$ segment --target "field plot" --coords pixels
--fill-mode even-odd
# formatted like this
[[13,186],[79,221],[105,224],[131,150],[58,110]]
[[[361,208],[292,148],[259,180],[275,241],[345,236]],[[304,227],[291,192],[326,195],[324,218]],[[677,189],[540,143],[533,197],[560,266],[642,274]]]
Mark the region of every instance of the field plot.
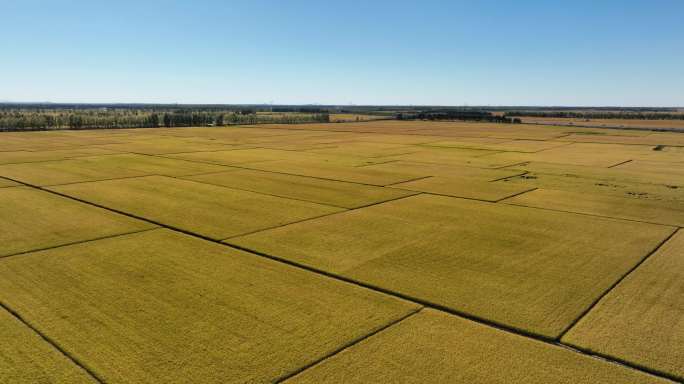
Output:
[[529,161],[566,164],[573,165],[582,165],[594,167],[610,167],[630,160],[639,157],[645,158],[649,156],[654,152],[650,146],[636,146],[612,144],[578,143],[574,143],[570,145],[561,146],[533,153],[513,153],[507,152],[494,154],[487,157],[487,160],[496,160],[502,162],[525,162]]
[[216,143],[209,140],[201,139],[197,139],[193,140],[180,138],[158,138],[150,140],[140,139],[129,142],[118,144],[110,144],[98,146],[100,148],[117,151],[138,153],[147,154],[164,154],[188,152],[210,151],[214,151],[239,148],[237,146],[221,143]]
[[362,122],[0,133],[0,383],[329,383],[651,383],[684,382],[683,284],[684,214],[684,133],[516,124],[379,120]]
[[533,188],[513,184],[478,181],[465,178],[451,178],[438,176],[436,177],[430,177],[404,183],[394,184],[393,188],[405,189],[415,191],[427,192],[434,194],[490,201],[495,202],[530,190]]
[[[496,184],[513,184],[530,188],[538,188],[574,192],[591,197],[609,196],[634,199],[641,201],[653,201],[664,205],[669,202],[676,202],[680,207],[684,202],[683,187],[674,185],[649,183],[641,183],[628,181],[613,174],[604,178],[596,177],[582,177],[567,173],[561,175],[546,173],[530,172],[501,180]],[[617,168],[605,169],[609,171]]]
[[526,171],[515,169],[486,169],[458,164],[437,164],[399,160],[394,160],[382,163],[372,164],[363,166],[363,168],[388,172],[400,172],[418,177],[436,176],[450,178],[464,178],[481,181],[493,181],[523,174]]
[[0,307],[0,363],[0,382],[5,384],[34,383],[98,383],[81,368],[48,343],[4,309]]
[[572,118],[535,117],[524,117],[521,119],[525,122],[543,124],[553,124],[575,126],[602,127],[627,128],[634,127],[641,128],[664,129],[684,129],[684,121],[680,120],[659,120],[637,119],[616,119]]
[[[371,168],[337,164],[327,164],[309,160],[310,161],[273,161],[247,164],[245,167],[253,169],[326,179],[378,186],[383,186],[412,180],[415,176],[401,172],[388,172]],[[358,163],[360,165],[367,163]]]
[[532,153],[552,148],[563,146],[569,144],[555,141],[533,140],[518,140],[496,139],[481,139],[477,141],[471,140],[449,140],[436,142],[427,144],[427,146],[451,148],[465,148],[480,149],[498,151],[523,152],[528,152]]
[[366,205],[373,204],[413,194],[412,192],[344,182],[319,179],[301,176],[249,170],[236,169],[229,172],[217,173],[184,177],[186,179],[233,188],[268,194],[288,198],[347,208],[355,208]]
[[638,269],[615,288],[562,339],[567,343],[607,355],[614,356],[632,363],[665,373],[684,381],[684,310],[684,234],[681,230],[665,244]]
[[0,165],[0,176],[8,177],[28,184],[44,186],[119,178],[134,177],[148,175],[159,175],[178,176],[225,171],[231,168],[215,165],[156,157],[130,154],[84,157],[76,159],[5,165]]
[[10,259],[0,264],[0,299],[73,355],[88,362],[90,369],[107,382],[151,382],[172,383],[183,382],[218,383],[269,382],[278,377],[307,364],[341,346],[415,310],[415,305],[211,243],[162,230],[153,230],[145,233],[87,243],[40,252]]
[[19,184],[9,180],[0,178],[0,188],[14,186],[18,186]]
[[684,226],[684,206],[676,202],[663,202],[659,201],[595,195],[587,196],[581,193],[541,189],[536,190],[507,199],[506,203],[530,207],[544,208],[563,211],[589,214],[599,216],[619,218],[675,226]]
[[203,183],[161,176],[148,176],[144,177],[73,184],[49,187],[55,191],[119,211],[131,214],[218,240],[238,235],[344,210],[340,208],[261,194],[247,191],[231,189]]
[[76,242],[142,230],[153,226],[146,223],[100,209],[59,197],[49,193],[23,187],[0,188],[0,257],[18,253]]
[[[548,337],[556,337],[605,290],[672,232],[672,228],[655,225],[621,221],[520,207],[500,205],[435,196],[414,196],[370,207],[291,225],[232,239],[231,243],[331,272],[486,319]],[[620,242],[603,241],[614,236],[620,236]]]
[[363,341],[285,382],[289,384],[302,383],[451,383],[537,383],[541,384],[552,383],[602,384],[625,383],[667,383],[668,381],[589,357],[576,354],[565,349],[520,337],[433,310],[423,310],[395,326]]
[[[669,177],[669,184],[675,184],[678,180],[680,185],[684,186],[684,161],[678,162],[646,161],[637,160],[618,165],[616,168],[621,171],[633,172],[645,175],[653,175],[655,174],[665,178]],[[681,152],[684,156],[684,151]]]
[[20,151],[0,152],[0,164],[11,164],[18,163],[37,162],[53,160],[59,160],[87,156],[112,154],[118,152],[96,148],[83,148],[81,149],[55,150],[43,151]]

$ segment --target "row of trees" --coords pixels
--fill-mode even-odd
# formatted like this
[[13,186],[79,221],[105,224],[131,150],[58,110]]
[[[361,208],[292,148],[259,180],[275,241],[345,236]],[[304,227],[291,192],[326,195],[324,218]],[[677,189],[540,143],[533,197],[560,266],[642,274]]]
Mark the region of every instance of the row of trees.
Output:
[[100,110],[84,109],[39,111],[27,109],[0,110],[0,130],[5,131],[80,129],[150,128],[161,127],[218,126],[241,124],[264,124],[268,123],[291,124],[322,122],[329,122],[329,114],[323,113],[305,114],[301,113],[259,114],[252,110],[205,112],[192,112],[185,110],[162,112],[143,110],[124,110],[106,109]]
[[558,118],[593,119],[628,119],[651,120],[684,120],[684,113],[649,112],[608,111],[513,111],[505,113],[506,116],[525,117]]
[[412,120],[416,119],[421,120],[448,120],[489,122],[500,123],[519,123],[522,121],[517,118],[512,118],[500,115],[496,115],[489,112],[479,111],[467,111],[445,110],[443,111],[435,110],[423,111],[416,113],[400,113],[395,116],[399,120]]

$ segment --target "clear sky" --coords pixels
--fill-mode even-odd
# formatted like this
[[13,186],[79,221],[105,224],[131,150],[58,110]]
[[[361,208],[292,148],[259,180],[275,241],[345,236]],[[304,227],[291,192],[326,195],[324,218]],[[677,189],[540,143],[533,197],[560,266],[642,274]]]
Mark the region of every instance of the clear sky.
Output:
[[567,105],[684,106],[684,0],[623,0],[563,1],[559,0],[385,1],[282,1],[139,0],[135,1],[65,0],[0,0],[0,101],[234,103],[476,105]]

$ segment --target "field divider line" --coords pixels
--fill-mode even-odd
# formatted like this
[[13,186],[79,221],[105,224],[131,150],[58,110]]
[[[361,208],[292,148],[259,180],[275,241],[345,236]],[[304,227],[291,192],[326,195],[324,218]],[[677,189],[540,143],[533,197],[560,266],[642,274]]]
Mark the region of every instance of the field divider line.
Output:
[[46,247],[34,249],[6,255],[0,255],[0,263],[2,263],[4,259],[20,256],[31,253],[38,252],[55,249],[75,245],[101,240],[115,238],[130,235],[146,232],[154,230],[161,229],[158,225],[154,227],[148,228],[140,230],[116,234],[103,236],[94,238],[88,239],[65,243],[53,246]]
[[525,175],[529,173],[529,171],[520,171],[521,173],[503,177],[497,178],[492,180],[488,180],[488,182],[495,182],[504,180],[515,177],[519,177]]
[[392,327],[417,314],[424,308],[421,306],[398,318],[387,323],[368,333],[350,341],[324,356],[289,373],[280,376],[272,382],[276,384],[281,383],[309,369],[322,363],[340,353],[367,339],[372,337]]
[[106,181],[111,181],[131,179],[148,177],[151,176],[156,176],[156,174],[145,174],[143,175],[130,176],[122,177],[118,177],[108,178],[102,179],[88,180],[73,182],[54,184],[42,185],[41,187],[47,188],[48,187],[53,187],[70,185],[99,182]]
[[377,165],[388,164],[400,161],[401,160],[395,159],[391,160],[390,160],[382,162],[368,164],[364,164],[352,167],[355,168],[361,168],[373,166]]
[[[57,192],[24,183],[20,183],[30,187],[87,204],[162,227],[183,234],[241,251],[256,257],[260,257],[336,280],[417,304],[463,318],[505,332],[532,339],[550,345],[570,350],[583,355],[595,358],[600,357],[570,347],[557,341],[557,338],[542,335],[484,318],[442,305],[401,293],[397,292],[320,269],[308,265],[272,255],[231,243],[225,242],[186,230],[161,223],[84,200]],[[654,371],[647,370],[629,363],[601,357],[605,361],[640,371],[647,374],[670,380],[670,378]],[[397,200],[417,195],[410,195],[393,200]],[[370,204],[377,205],[385,202]],[[338,212],[343,213],[348,211]]]
[[605,168],[613,168],[624,164],[629,163],[633,161],[631,158],[630,160],[628,160],[615,164],[611,165]]
[[[495,201],[495,203],[497,203],[507,199],[511,198],[530,192],[534,191],[538,189],[538,187],[533,187],[529,189],[519,192],[513,194],[502,198]],[[511,205],[513,204],[508,204]]]
[[561,343],[561,345],[570,350],[583,354],[595,357],[607,361],[616,363],[632,369],[642,371],[650,374],[654,376],[658,376],[676,383],[684,384],[684,377],[675,376],[673,374],[651,368],[647,366],[607,354],[594,351],[577,345]]
[[490,169],[503,169],[511,167],[520,166],[524,166],[530,163],[532,161],[524,161],[520,162],[494,167]]
[[[268,170],[247,167],[249,164],[253,164],[272,161],[280,161],[278,160],[274,160],[254,161],[230,165],[229,165],[197,160],[184,160],[187,161],[208,164],[219,165],[246,170],[265,172],[284,175],[304,177],[327,181],[333,181],[375,187],[383,187],[386,185],[372,184],[352,181],[329,178],[307,175]],[[171,159],[175,159],[159,155],[146,155],[148,156],[161,157]],[[349,169],[358,168],[355,166],[350,166]],[[368,164],[367,166],[376,165],[374,164]],[[400,181],[399,183],[404,181]]]
[[286,259],[271,255],[234,244],[224,243],[235,249],[276,261],[334,279],[407,301],[432,309],[465,319],[497,330],[529,339],[554,347],[561,348],[588,357],[601,360],[608,363],[617,365],[668,380],[673,379],[660,372],[619,360],[578,349],[560,342],[555,338],[534,333],[526,330],[501,323],[439,304],[387,289],[368,283],[350,278]]
[[[115,153],[104,154],[94,155],[93,154],[73,156],[55,159],[39,160],[28,161],[18,162],[0,163],[0,166],[9,165],[34,164],[56,162],[67,161],[72,160],[76,160],[84,158],[97,157],[102,157],[113,156],[125,154],[128,152],[117,152]],[[49,152],[48,150],[43,152]],[[35,152],[40,152],[39,150]]]
[[[441,193],[433,192],[420,191],[404,188],[399,187],[401,186],[390,186],[388,188],[412,192],[416,192],[416,194],[428,195],[444,197],[455,199],[474,201],[491,204],[496,204],[499,200],[488,200],[479,198],[459,196],[445,194]],[[520,193],[526,193],[530,191],[525,191]],[[502,199],[509,198],[506,197]]]
[[218,240],[222,242],[235,238],[249,235],[261,232],[304,222],[318,219],[334,215],[341,214],[366,208],[411,197],[419,195],[424,193],[417,191],[406,191],[409,192],[415,192],[415,193],[402,196],[395,198],[377,202],[371,203],[361,206],[353,208],[344,208],[344,211],[333,212],[314,217],[311,217],[284,224],[274,226],[260,229],[253,231],[235,235],[229,237],[224,239]]
[[562,331],[558,338],[559,341],[576,325],[603,299],[615,288],[631,274],[635,271],[654,254],[676,234],[681,229],[677,228],[661,241],[638,262],[618,279],[597,298],[570,324]]
[[[353,209],[351,208],[345,207],[327,203],[317,202],[309,200],[285,196],[279,195],[263,192],[242,188],[231,186],[227,186],[219,184],[206,181],[202,181],[191,179],[187,179],[183,176],[165,176],[167,177],[176,179],[186,181],[209,185],[223,188],[254,193],[262,195],[292,200],[336,208],[346,210]],[[200,176],[198,175],[187,175],[190,176]]]
[[407,183],[411,182],[425,179],[434,177],[436,177],[431,175],[429,176],[422,176],[407,180],[389,184],[384,185],[383,187],[388,187],[395,186],[399,184]]
[[75,356],[69,352],[50,337],[39,330],[4,302],[0,301],[0,307],[9,313],[17,320],[27,327],[52,347],[56,349],[60,353],[67,359],[73,363],[79,368],[86,372],[87,375],[100,384],[106,383],[106,381],[84,363]]
[[[555,212],[567,213],[571,214],[588,216],[592,217],[616,220],[626,221],[652,225],[656,225],[674,228],[682,228],[682,226],[673,224],[665,224],[659,223],[640,220],[608,216],[588,213],[580,212],[576,212],[557,209],[541,207],[530,206],[517,203],[512,203],[504,201],[509,198],[504,199],[499,201],[503,204],[514,206],[523,207],[532,209],[536,209]],[[541,190],[544,188],[535,188]]]

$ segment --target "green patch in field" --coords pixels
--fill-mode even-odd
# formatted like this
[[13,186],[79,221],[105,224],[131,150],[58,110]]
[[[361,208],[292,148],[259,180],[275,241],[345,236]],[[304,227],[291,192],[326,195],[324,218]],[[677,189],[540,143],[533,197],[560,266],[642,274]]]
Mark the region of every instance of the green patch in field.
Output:
[[471,321],[432,310],[427,309],[351,347],[286,381],[287,384],[322,383],[358,384],[375,383],[493,383],[503,384],[516,383],[525,384],[572,383],[576,384],[655,383],[667,384],[667,381],[624,367],[577,353],[565,348],[550,345],[475,323]]
[[0,257],[23,252],[66,244],[74,242],[137,231],[153,227],[152,225],[48,193],[24,187],[0,188]]
[[185,177],[186,179],[233,188],[269,194],[277,196],[347,208],[353,208],[415,194],[411,192],[379,187],[292,175],[251,170],[242,170],[238,169],[229,172]]
[[273,196],[162,176],[147,176],[143,177],[64,185],[49,188],[61,193],[177,228],[197,233],[217,240],[327,214],[343,211],[345,209]]
[[609,293],[564,336],[563,341],[581,348],[611,356],[670,375],[684,382],[684,310],[684,232],[680,231],[667,242],[653,255]]
[[230,243],[350,278],[516,328],[549,337],[556,337],[618,279],[636,264],[674,230],[663,226],[437,196],[418,195],[357,210],[290,225],[229,240]]
[[416,310],[418,306],[394,298],[209,242],[161,229],[138,234],[86,243],[23,255],[0,262],[0,301],[8,304],[24,318],[91,369],[106,382],[176,382],[223,383],[271,382],[334,351],[342,346]]

